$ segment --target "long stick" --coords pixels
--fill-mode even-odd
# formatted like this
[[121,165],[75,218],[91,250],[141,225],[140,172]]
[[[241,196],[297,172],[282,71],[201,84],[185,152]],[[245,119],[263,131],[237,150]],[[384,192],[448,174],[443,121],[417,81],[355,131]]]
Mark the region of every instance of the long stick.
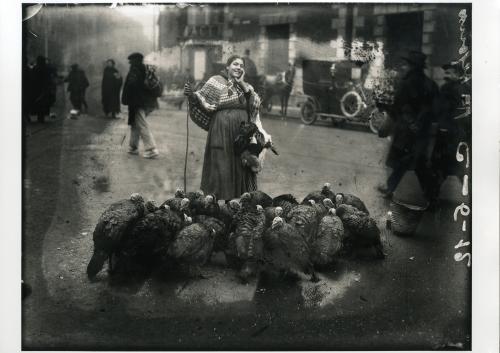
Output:
[[184,192],[187,192],[187,162],[188,158],[189,142],[189,100],[187,100],[187,105],[186,103],[187,108],[186,123],[186,149],[185,156],[184,175]]

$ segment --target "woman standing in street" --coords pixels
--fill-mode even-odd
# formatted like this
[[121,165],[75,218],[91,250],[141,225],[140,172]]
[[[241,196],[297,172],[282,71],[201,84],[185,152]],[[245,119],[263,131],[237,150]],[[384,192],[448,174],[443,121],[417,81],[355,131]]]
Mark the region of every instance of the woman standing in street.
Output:
[[110,113],[112,118],[116,118],[120,111],[120,91],[123,81],[122,77],[116,68],[114,60],[110,59],[106,61],[106,66],[104,70],[101,88],[102,88],[102,102],[103,110],[106,116],[107,118]]
[[227,200],[239,197],[245,192],[257,189],[256,174],[249,169],[243,166],[239,155],[235,155],[234,142],[239,132],[240,124],[249,120],[255,123],[263,133],[268,141],[271,137],[263,130],[258,113],[261,100],[251,85],[244,81],[245,74],[244,63],[242,56],[234,55],[229,58],[226,64],[226,68],[218,75],[212,76],[201,89],[193,93],[189,85],[185,85],[185,92],[189,97],[190,106],[195,105],[211,114],[211,119],[206,144],[201,184],[201,189],[206,193],[215,194],[218,199]]

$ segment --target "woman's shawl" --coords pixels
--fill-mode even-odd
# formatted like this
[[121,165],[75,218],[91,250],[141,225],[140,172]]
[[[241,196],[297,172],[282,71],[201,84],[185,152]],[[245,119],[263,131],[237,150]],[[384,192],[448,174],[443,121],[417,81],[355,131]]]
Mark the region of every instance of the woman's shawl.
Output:
[[203,86],[202,88],[194,93],[198,99],[190,101],[191,108],[197,110],[197,114],[204,114],[211,116],[213,112],[224,109],[241,108],[248,109],[249,116],[251,121],[254,122],[256,121],[261,101],[257,93],[251,88],[250,92],[245,94],[239,85],[232,79],[228,79],[224,72],[220,75],[212,76]]

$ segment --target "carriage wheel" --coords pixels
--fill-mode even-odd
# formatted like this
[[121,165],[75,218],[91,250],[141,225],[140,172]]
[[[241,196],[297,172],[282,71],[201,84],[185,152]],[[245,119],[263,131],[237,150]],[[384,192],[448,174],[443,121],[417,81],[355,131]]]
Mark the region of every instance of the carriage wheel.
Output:
[[369,123],[370,129],[373,133],[378,134],[380,128],[385,121],[387,117],[387,113],[384,111],[382,111],[375,107],[370,113],[369,116]]
[[356,117],[360,113],[362,106],[362,99],[360,95],[355,91],[350,91],[345,93],[341,99],[340,105],[343,115],[350,118]]
[[302,104],[301,109],[301,119],[304,124],[309,125],[313,124],[316,120],[317,118],[316,111],[316,107],[314,103],[309,100]]

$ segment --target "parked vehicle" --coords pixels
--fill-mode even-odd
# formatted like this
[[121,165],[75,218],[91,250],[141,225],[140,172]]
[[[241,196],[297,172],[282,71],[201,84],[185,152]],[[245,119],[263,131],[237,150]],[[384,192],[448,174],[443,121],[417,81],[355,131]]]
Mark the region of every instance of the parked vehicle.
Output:
[[[303,90],[306,96],[306,100],[301,107],[301,119],[304,124],[309,125],[314,124],[318,118],[323,119],[330,119],[335,126],[347,122],[354,122],[369,126],[374,133],[378,133],[378,128],[385,119],[387,113],[375,100],[372,92],[363,87],[363,83],[366,76],[366,69],[360,63],[348,61],[335,62],[307,60],[303,61]],[[335,76],[331,77],[330,70],[333,63],[335,67]]]

